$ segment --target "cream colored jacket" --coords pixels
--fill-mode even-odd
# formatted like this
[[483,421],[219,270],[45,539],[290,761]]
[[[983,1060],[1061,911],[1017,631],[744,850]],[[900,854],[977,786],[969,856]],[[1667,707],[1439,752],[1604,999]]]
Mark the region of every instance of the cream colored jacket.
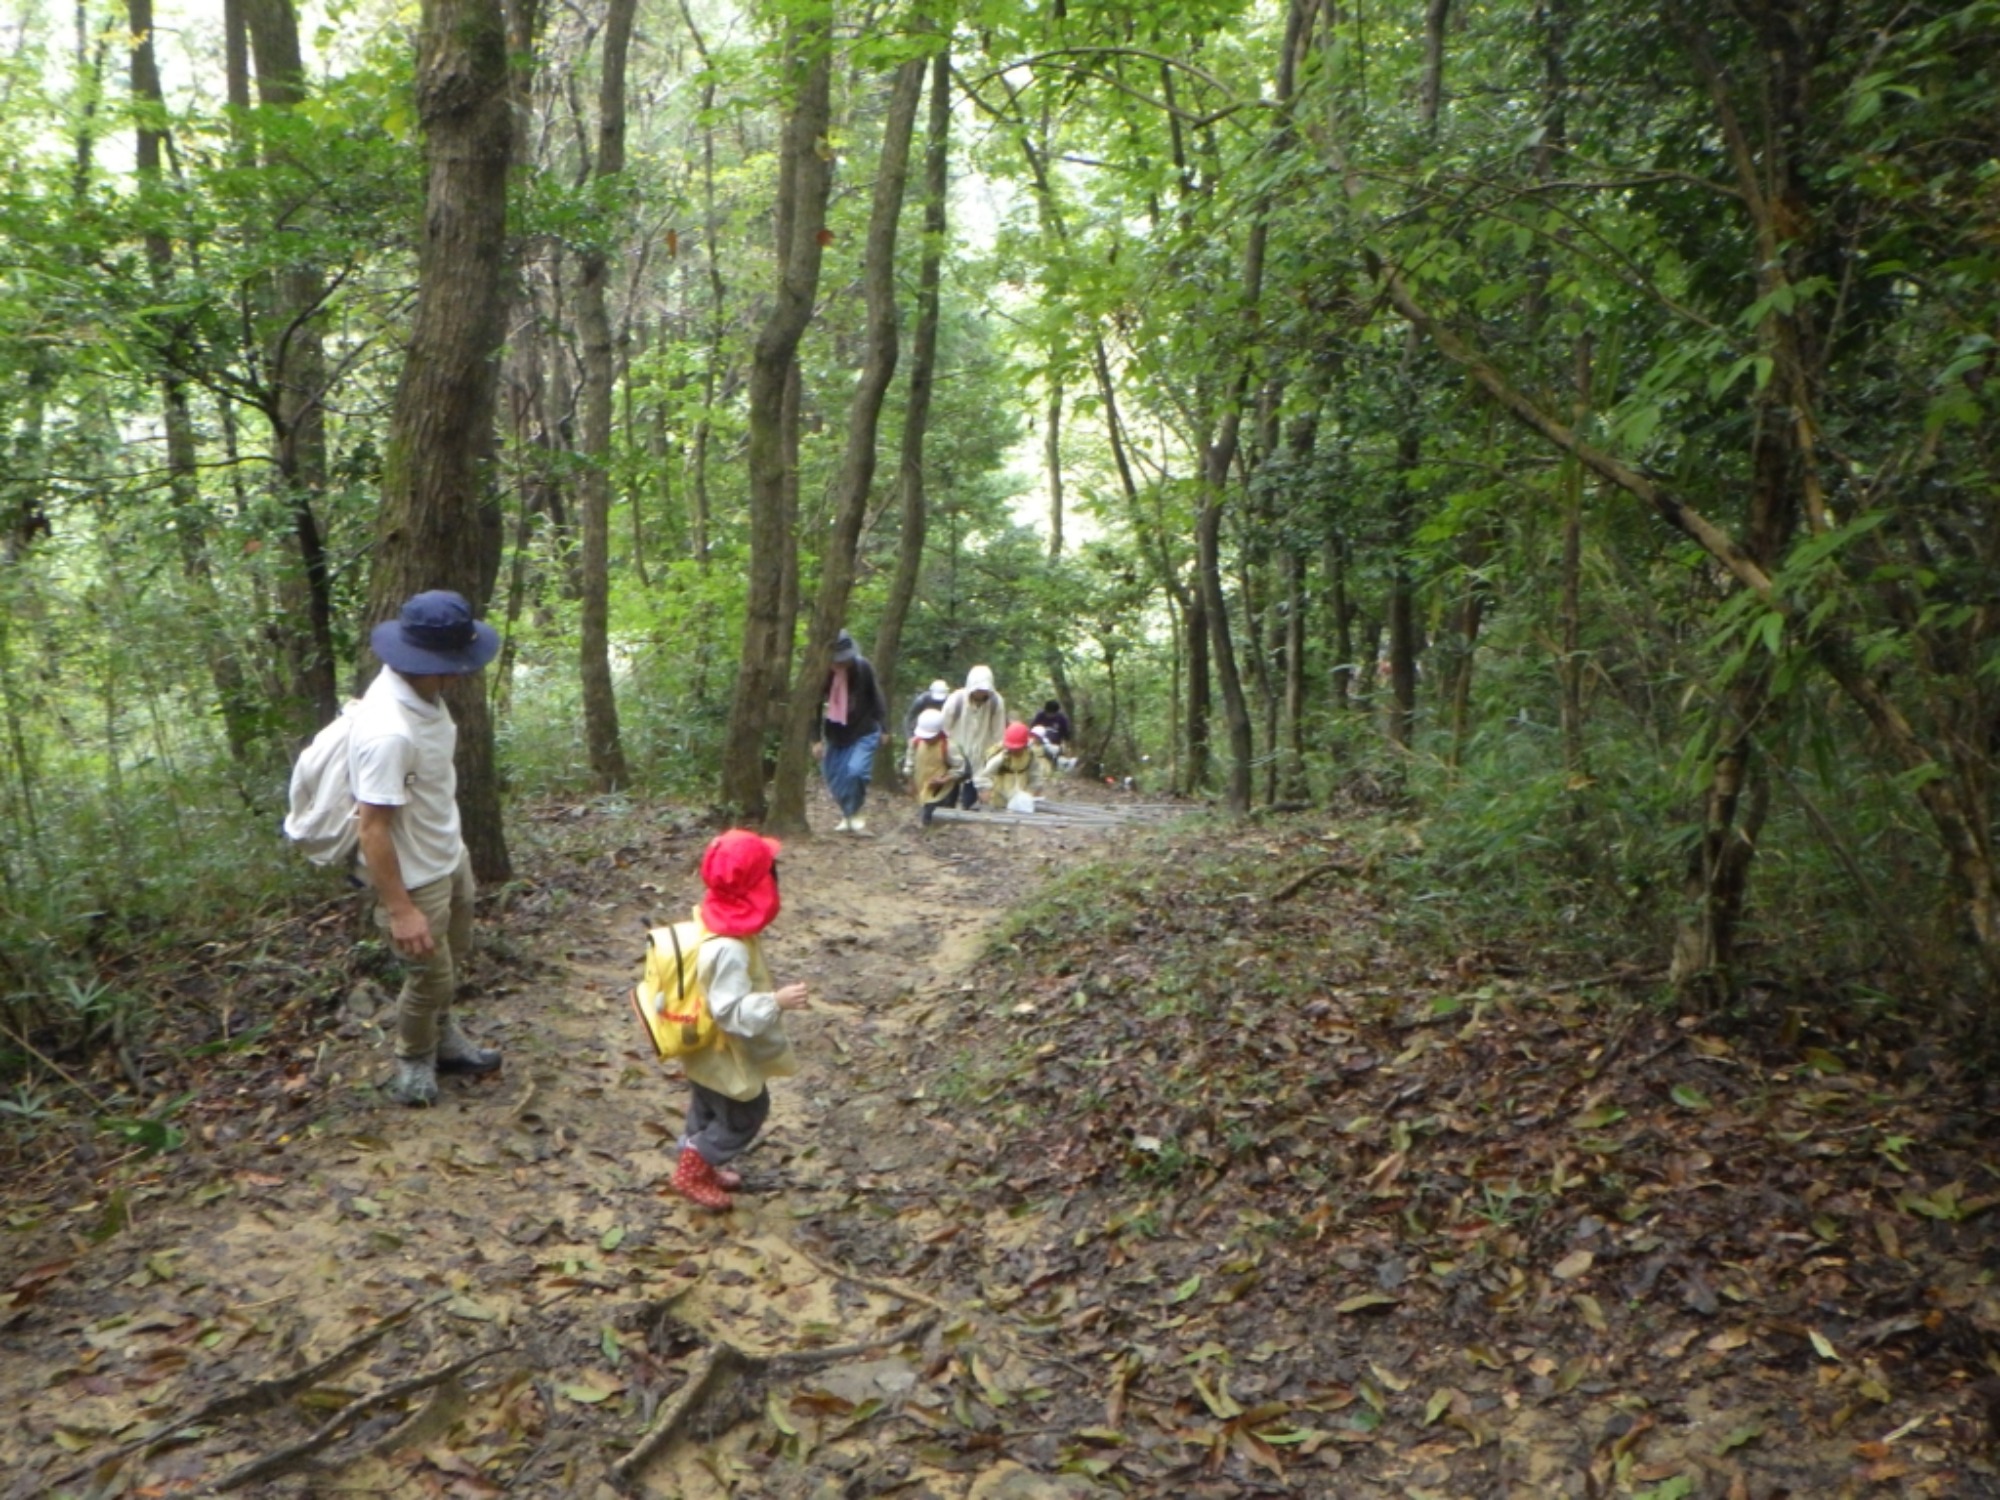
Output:
[[757,937],[742,939],[716,935],[703,940],[696,971],[717,1029],[715,1042],[683,1057],[682,1067],[690,1080],[733,1099],[746,1102],[759,1096],[769,1078],[795,1075],[797,1066]]

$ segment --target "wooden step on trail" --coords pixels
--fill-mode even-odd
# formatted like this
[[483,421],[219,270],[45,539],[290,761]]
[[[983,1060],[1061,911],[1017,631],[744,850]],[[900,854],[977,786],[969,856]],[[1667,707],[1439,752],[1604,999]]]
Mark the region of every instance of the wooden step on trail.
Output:
[[1062,802],[1039,798],[1034,813],[1016,812],[997,804],[989,810],[939,808],[931,815],[935,823],[980,824],[1060,829],[1103,828],[1157,824],[1182,815],[1185,810],[1168,804],[1144,803],[1121,805]]

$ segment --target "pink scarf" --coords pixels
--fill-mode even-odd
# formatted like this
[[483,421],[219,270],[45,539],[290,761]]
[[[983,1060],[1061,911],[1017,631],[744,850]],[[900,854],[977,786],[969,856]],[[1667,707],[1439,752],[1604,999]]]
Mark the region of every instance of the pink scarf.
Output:
[[842,665],[832,668],[832,678],[827,699],[825,716],[828,722],[841,725],[847,725],[849,708],[849,691],[848,672]]

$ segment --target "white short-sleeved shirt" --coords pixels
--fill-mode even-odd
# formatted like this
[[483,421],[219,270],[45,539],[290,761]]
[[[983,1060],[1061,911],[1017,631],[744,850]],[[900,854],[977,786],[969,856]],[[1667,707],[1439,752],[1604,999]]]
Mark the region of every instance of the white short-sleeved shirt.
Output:
[[428,703],[400,674],[384,666],[364,695],[350,737],[350,775],[357,802],[399,809],[392,823],[392,837],[405,887],[413,889],[453,874],[464,848],[456,796],[455,754],[456,726],[443,702]]

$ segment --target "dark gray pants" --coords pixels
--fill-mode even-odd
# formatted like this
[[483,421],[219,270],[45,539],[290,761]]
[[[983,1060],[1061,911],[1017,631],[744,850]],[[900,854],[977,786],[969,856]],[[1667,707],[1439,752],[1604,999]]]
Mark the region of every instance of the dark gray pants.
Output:
[[712,1167],[726,1164],[747,1149],[764,1125],[772,1106],[768,1087],[750,1101],[739,1101],[690,1080],[692,1096],[680,1145],[693,1147]]

